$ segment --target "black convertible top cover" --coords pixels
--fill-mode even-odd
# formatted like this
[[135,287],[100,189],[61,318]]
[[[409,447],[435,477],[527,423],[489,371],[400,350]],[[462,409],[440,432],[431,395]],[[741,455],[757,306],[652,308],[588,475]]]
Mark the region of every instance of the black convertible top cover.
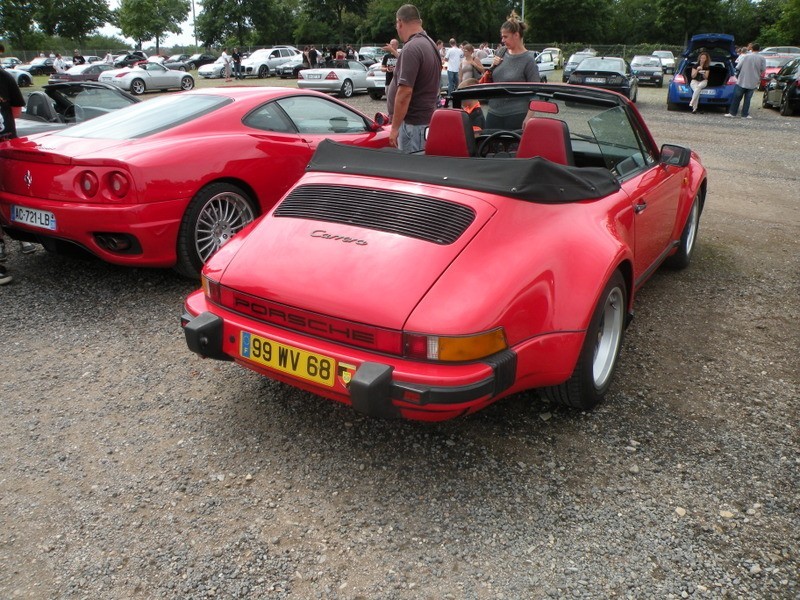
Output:
[[459,158],[410,154],[351,146],[326,140],[321,142],[307,167],[307,171],[352,174],[411,181],[479,191],[540,203],[562,203],[601,198],[620,190],[620,185],[615,176],[607,169],[596,167],[572,167],[560,165],[539,157],[522,159],[512,158]]

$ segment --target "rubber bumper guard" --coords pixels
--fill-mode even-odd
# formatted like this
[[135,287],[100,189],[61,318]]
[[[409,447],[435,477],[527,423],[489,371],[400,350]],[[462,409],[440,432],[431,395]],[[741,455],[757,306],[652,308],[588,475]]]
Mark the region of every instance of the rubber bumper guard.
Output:
[[183,328],[188,348],[203,357],[228,361],[234,360],[222,351],[224,322],[222,318],[210,312],[205,312],[193,318],[185,312],[182,318]]

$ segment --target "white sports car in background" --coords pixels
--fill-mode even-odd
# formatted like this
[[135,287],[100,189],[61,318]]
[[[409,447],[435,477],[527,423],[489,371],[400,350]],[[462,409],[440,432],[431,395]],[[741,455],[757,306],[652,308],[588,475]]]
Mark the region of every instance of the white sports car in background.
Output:
[[158,63],[149,63],[145,62],[134,66],[104,72],[99,76],[99,81],[117,86],[135,95],[139,95],[147,91],[175,89],[190,90],[194,88],[194,80],[191,74],[180,71],[169,69]]
[[[214,63],[206,64],[198,68],[198,76],[205,78],[220,78],[223,76],[224,66],[224,61],[220,56]],[[232,71],[232,62],[231,64],[231,73]]]
[[313,69],[305,69],[300,71],[298,77],[298,87],[302,89],[309,89],[324,92],[334,92],[344,98],[349,98],[356,92],[367,92],[367,67],[355,60],[340,60],[334,62],[335,67],[325,67]]

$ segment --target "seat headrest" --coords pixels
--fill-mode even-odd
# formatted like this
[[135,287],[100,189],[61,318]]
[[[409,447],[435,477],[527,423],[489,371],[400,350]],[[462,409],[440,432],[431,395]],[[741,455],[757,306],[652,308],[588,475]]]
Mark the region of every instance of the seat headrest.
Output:
[[425,150],[426,155],[457,157],[466,158],[474,155],[475,147],[475,139],[473,129],[469,120],[469,116],[464,110],[443,108],[435,110],[429,127]]
[[517,158],[530,158],[536,156],[542,157],[558,164],[573,166],[574,162],[568,126],[565,122],[557,119],[538,117],[533,117],[525,125],[517,153]]

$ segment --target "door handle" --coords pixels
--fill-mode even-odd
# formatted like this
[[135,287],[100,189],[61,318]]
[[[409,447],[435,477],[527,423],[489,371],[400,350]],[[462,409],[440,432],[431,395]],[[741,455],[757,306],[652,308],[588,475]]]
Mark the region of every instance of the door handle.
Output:
[[644,211],[647,207],[647,203],[643,201],[639,201],[634,207],[635,214],[639,214]]

